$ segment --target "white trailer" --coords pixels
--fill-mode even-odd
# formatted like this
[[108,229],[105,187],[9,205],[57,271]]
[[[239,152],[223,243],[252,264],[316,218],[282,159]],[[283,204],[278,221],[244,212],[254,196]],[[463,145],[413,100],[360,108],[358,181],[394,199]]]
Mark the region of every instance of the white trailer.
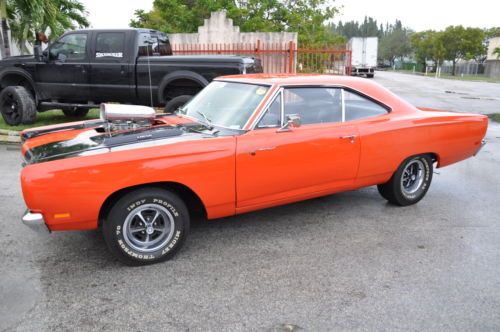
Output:
[[374,77],[375,69],[377,65],[378,43],[378,37],[354,37],[349,40],[348,49],[352,51],[351,64],[352,66],[351,75],[356,76],[366,75],[366,77],[370,78]]

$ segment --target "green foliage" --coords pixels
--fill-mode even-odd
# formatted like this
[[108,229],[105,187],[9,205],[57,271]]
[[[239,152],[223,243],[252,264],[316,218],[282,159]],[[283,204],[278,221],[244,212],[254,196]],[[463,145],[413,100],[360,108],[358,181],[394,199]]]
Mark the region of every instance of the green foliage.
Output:
[[497,55],[497,59],[500,59],[500,47],[498,47],[494,49],[493,54],[496,54]]
[[492,27],[494,28],[486,29],[484,31],[486,40],[487,39],[488,39],[496,37],[500,37],[500,27]]
[[367,17],[365,16],[364,20],[361,24],[357,21],[352,21],[344,22],[340,21],[337,25],[334,24],[330,25],[331,30],[335,33],[343,36],[349,39],[353,37],[380,37],[384,34],[384,29],[382,23],[379,28],[376,20],[371,17]]
[[82,3],[77,0],[3,0],[5,7],[5,12],[0,11],[1,17],[7,21],[11,29],[12,37],[17,43],[23,51],[26,51],[26,42],[33,43],[37,32],[50,33],[50,39],[56,38],[66,30],[78,27],[88,27],[89,23],[86,18],[87,13]]
[[305,47],[316,47],[345,41],[344,39],[334,34],[325,26],[325,22],[333,18],[337,11],[335,7],[328,6],[328,0],[266,0],[262,1],[254,0],[202,0],[198,1],[190,0],[155,0],[151,11],[147,12],[140,10],[135,11],[135,18],[129,23],[133,27],[151,28],[170,33],[189,33],[196,32],[199,26],[203,25],[205,19],[209,18],[211,12],[224,9],[227,13],[227,17],[232,19],[234,25],[239,26],[242,32],[274,32],[283,31],[298,32],[300,46]]
[[424,31],[412,34],[410,38],[411,46],[414,51],[415,57],[418,63],[422,65],[422,71],[425,71],[426,63],[427,60],[432,60],[436,63],[440,63],[443,61],[445,52],[445,47],[442,41],[442,32],[437,32],[432,30]]
[[485,54],[486,48],[484,44],[485,34],[483,30],[478,28],[465,28],[462,26],[448,26],[440,35],[440,40],[444,47],[444,59],[452,61],[454,68],[457,61],[462,59],[469,60]]
[[8,130],[13,131],[21,131],[25,129],[42,126],[57,124],[61,123],[65,123],[69,121],[78,121],[95,119],[99,117],[99,109],[92,109],[86,116],[78,118],[73,118],[69,119],[68,117],[64,115],[62,111],[58,110],[52,110],[40,113],[37,113],[36,121],[32,124],[23,124],[15,126],[8,125],[4,120],[2,116],[0,116],[0,129]]
[[385,31],[384,31],[379,43],[379,58],[382,60],[388,60],[392,66],[397,58],[402,58],[409,55],[411,53],[410,36],[412,31],[406,28],[402,25],[401,21],[397,20],[394,25],[387,25]]

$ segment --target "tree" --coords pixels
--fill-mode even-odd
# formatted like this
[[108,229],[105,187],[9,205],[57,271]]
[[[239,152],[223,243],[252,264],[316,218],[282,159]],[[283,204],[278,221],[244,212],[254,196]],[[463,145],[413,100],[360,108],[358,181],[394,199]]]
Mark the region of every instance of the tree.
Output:
[[494,28],[485,29],[484,32],[485,34],[485,38],[488,39],[496,37],[500,37],[500,27],[492,27]]
[[333,32],[346,37],[347,40],[353,37],[382,37],[384,29],[382,24],[380,24],[380,29],[376,20],[371,17],[365,17],[362,23],[355,21],[342,22],[341,20],[337,25],[332,24],[330,27]]
[[410,39],[411,43],[411,46],[414,51],[416,59],[418,63],[422,64],[422,71],[425,71],[427,64],[427,60],[433,60],[436,65],[437,65],[443,61],[445,50],[444,46],[442,43],[440,36],[443,32],[437,32],[432,30],[424,31],[412,34]]
[[500,47],[496,47],[494,51],[494,52],[492,53],[497,55],[497,59],[500,59]]
[[327,0],[222,0],[155,0],[151,11],[147,12],[140,10],[135,11],[135,18],[129,23],[133,27],[151,28],[170,33],[181,32],[185,33],[196,32],[198,27],[202,25],[204,19],[210,17],[210,12],[224,9],[227,13],[227,17],[232,19],[235,25],[240,27],[241,32],[248,32],[259,31],[266,32],[285,31],[298,32],[300,45],[315,46],[344,41],[330,31],[324,23],[332,19],[337,12],[335,7],[328,6]]
[[379,58],[383,60],[388,60],[391,64],[392,67],[396,59],[399,58],[403,59],[403,58],[411,53],[410,36],[412,32],[408,29],[403,27],[401,21],[397,20],[394,25],[387,25],[384,35],[380,38],[379,47]]
[[465,28],[462,26],[448,26],[439,37],[440,41],[444,46],[444,59],[452,61],[453,66],[452,75],[455,75],[456,63],[463,58],[467,60],[484,55],[486,51],[486,48],[483,42],[485,38],[485,34],[483,30],[478,28]]
[[86,18],[87,13],[83,5],[77,0],[3,0],[2,3],[5,7],[5,16],[2,10],[2,32],[4,40],[4,44],[7,44],[4,37],[9,35],[3,31],[4,25],[7,31],[7,24],[10,26],[12,38],[19,46],[22,52],[27,52],[26,43],[34,43],[36,32],[43,32],[49,34],[51,40],[62,34],[65,30],[90,26]]

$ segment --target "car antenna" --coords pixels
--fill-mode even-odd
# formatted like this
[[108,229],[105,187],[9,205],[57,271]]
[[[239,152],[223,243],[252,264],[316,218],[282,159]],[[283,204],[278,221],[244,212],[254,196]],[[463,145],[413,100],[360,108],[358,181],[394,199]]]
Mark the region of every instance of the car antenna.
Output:
[[149,81],[150,99],[151,107],[153,107],[153,101],[152,82],[151,73],[150,62],[149,45],[151,45],[151,49],[154,43],[151,37],[151,35],[149,35],[149,39],[144,42],[148,45],[146,46],[147,52],[147,59],[148,73]]

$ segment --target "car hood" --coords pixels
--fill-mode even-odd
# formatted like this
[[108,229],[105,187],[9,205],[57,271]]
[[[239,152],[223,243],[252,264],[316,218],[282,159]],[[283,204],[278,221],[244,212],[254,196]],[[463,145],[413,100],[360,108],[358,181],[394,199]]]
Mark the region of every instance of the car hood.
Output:
[[202,139],[214,136],[207,129],[207,128],[198,124],[188,124],[190,125],[162,126],[156,126],[127,131],[111,133],[107,132],[104,127],[98,126],[93,128],[73,129],[70,131],[56,131],[52,133],[45,134],[43,143],[36,145],[30,145],[29,140],[24,143],[23,149],[24,165],[34,164],[62,159],[113,152],[116,150],[124,150],[128,148],[139,148],[164,144],[169,144],[178,141]]

